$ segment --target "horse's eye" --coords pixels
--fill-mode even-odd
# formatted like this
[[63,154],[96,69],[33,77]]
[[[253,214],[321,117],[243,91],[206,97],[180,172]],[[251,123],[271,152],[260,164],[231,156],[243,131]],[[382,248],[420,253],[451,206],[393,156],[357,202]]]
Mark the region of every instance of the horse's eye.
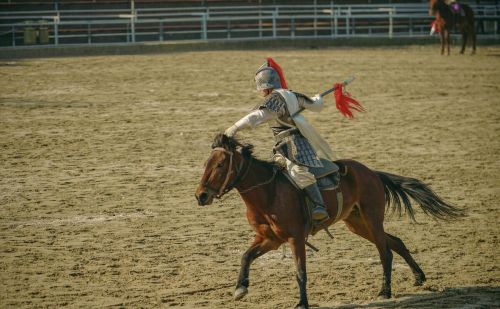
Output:
[[220,162],[217,164],[218,169],[219,168],[220,168],[224,166],[224,161]]

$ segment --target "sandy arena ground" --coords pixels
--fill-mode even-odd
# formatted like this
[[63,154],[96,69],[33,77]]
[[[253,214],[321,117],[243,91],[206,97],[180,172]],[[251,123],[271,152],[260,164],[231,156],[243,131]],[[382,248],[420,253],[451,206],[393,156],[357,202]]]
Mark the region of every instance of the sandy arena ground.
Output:
[[[352,121],[341,117],[327,96],[328,105],[322,113],[306,115],[342,158],[354,158],[375,169],[422,179],[444,198],[469,212],[465,219],[447,223],[437,222],[417,211],[417,225],[398,215],[389,216],[384,223],[387,231],[402,238],[429,279],[423,287],[413,287],[412,273],[401,257],[394,255],[393,300],[375,301],[383,272],[374,246],[349,232],[342,222],[333,226],[334,241],[322,232],[309,240],[321,250],[317,254],[308,249],[309,298],[311,306],[323,308],[481,308],[500,307],[500,205],[500,47],[479,47],[477,56],[458,56],[456,46],[451,57],[439,56],[438,46],[387,48],[197,52],[154,55],[59,58],[0,62],[0,308],[156,308],[160,307],[211,308],[286,308],[298,303],[298,291],[289,247],[283,260],[279,249],[259,258],[251,268],[249,294],[240,302],[232,299],[241,257],[254,236],[245,218],[245,208],[236,191],[207,208],[197,207],[194,195],[213,136],[233,123],[260,100],[253,89],[253,72],[270,55],[284,68],[290,88],[312,95],[352,74],[357,78],[349,89],[368,109]],[[273,141],[266,125],[239,135],[245,141],[255,143],[257,156],[268,159]]]

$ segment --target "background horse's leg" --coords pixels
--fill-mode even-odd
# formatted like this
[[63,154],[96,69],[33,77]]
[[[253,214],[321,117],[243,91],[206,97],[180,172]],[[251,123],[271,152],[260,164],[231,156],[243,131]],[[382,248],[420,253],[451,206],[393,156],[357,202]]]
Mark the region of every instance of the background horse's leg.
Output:
[[305,246],[305,241],[304,237],[299,237],[295,238],[289,238],[289,244],[292,250],[297,271],[296,277],[299,286],[300,294],[300,300],[295,308],[309,308],[306,289],[307,281],[306,263]]
[[412,257],[409,251],[406,247],[402,240],[390,234],[386,233],[388,242],[390,248],[402,257],[407,263],[410,267],[415,277],[415,281],[414,286],[421,286],[426,279],[424,273],[419,266]]
[[448,28],[446,31],[445,29],[445,37],[447,52],[448,57],[450,54],[450,32]]
[[[359,210],[356,208],[347,219],[344,220],[348,228],[354,233],[374,243],[378,249],[383,268],[383,280],[382,287],[378,295],[380,298],[391,298],[391,281],[392,259],[393,257],[387,241],[387,236],[383,230],[382,221],[378,215],[378,218],[372,214],[361,214]],[[382,213],[384,208],[382,206]],[[374,207],[370,209],[376,208]]]
[[472,25],[469,25],[470,34],[472,42],[472,54],[475,54],[476,50],[476,33],[474,27],[474,22],[472,22]]
[[445,34],[445,30],[441,29],[440,33],[440,37],[441,51],[441,55],[444,55],[444,48]]
[[249,272],[250,266],[253,261],[260,256],[273,249],[276,249],[279,245],[268,239],[256,236],[252,245],[242,256],[241,265],[240,271],[236,287],[234,294],[234,299],[238,300],[244,297],[248,293],[249,279]]
[[462,24],[461,23],[460,28],[462,35],[462,47],[460,53],[461,54],[463,54],[465,50],[467,42],[468,36],[468,32],[469,30],[467,26]]

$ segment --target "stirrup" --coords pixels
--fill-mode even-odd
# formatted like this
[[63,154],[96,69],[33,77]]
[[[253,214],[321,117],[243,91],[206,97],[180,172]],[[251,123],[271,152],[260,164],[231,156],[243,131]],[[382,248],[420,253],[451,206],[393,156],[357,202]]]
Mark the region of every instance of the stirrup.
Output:
[[[313,209],[312,213],[312,217],[313,221],[317,222],[321,222],[325,221],[329,219],[329,215],[325,207],[317,206]],[[320,215],[321,215],[321,217],[315,216],[315,214]]]

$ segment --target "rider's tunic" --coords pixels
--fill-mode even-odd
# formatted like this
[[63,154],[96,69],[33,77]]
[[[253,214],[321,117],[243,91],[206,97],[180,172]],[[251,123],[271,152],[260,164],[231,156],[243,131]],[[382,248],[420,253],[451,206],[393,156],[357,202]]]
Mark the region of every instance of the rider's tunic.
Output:
[[[321,167],[323,166],[318,155],[307,139],[302,135],[296,126],[287,108],[286,102],[283,96],[277,91],[274,91],[266,97],[263,103],[259,104],[247,115],[235,123],[234,127],[238,130],[248,127],[255,127],[264,122],[268,122],[276,141],[273,151],[276,157],[284,157],[287,171],[298,187],[304,188],[316,182],[314,175],[309,172],[309,167]],[[298,98],[299,107],[313,111],[320,111],[323,107],[322,99],[318,98],[314,100],[300,93],[292,92]]]
[[[258,105],[258,109],[266,109],[276,114],[276,118],[271,121],[269,125],[274,135],[276,142],[274,152],[282,155],[296,164],[312,167],[321,167],[323,166],[316,152],[307,139],[301,135],[300,131],[296,128],[294,123],[287,108],[285,99],[277,92],[273,91],[262,104]],[[316,104],[310,98],[302,94],[294,92],[301,108],[307,108],[311,105]]]

